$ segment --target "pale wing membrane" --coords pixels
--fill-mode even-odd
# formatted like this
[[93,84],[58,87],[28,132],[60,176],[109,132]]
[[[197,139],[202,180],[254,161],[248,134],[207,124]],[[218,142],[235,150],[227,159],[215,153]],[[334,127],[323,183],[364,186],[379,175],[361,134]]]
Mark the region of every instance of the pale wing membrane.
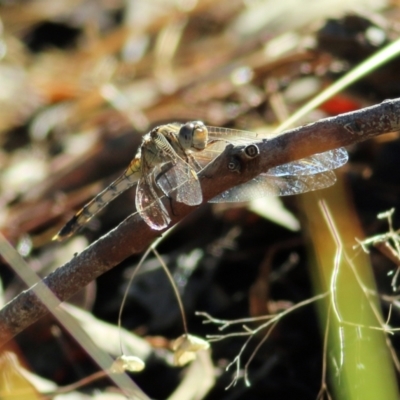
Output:
[[209,138],[210,141],[217,140],[221,140],[237,145],[247,145],[259,141],[263,139],[260,135],[254,132],[227,128],[221,127],[207,126]]
[[263,173],[250,181],[232,188],[210,200],[211,203],[234,202],[242,202],[266,196],[283,196],[299,194],[324,188],[331,186],[336,182],[336,177],[333,171],[328,171],[313,175],[291,176],[270,176]]
[[[246,201],[265,196],[281,196],[297,194],[328,187],[334,184],[336,180],[335,174],[331,170],[340,167],[348,161],[348,156],[347,151],[343,148],[339,148],[305,158],[272,168],[251,181],[233,188],[212,199],[211,202],[236,202]],[[193,154],[197,161],[203,168],[220,154],[225,148],[227,143],[231,143],[237,145],[247,145],[262,139],[262,137],[253,132],[214,127],[208,127],[211,142],[206,150]]]
[[[345,164],[348,160],[348,156],[347,152],[344,148],[340,148],[321,153],[319,153],[309,157],[272,168],[268,171],[268,175],[280,176],[291,175],[311,175],[335,169]],[[227,143],[231,143],[235,145],[247,145],[262,140],[262,136],[254,132],[208,126],[210,145],[205,151],[195,155],[196,159],[200,159],[199,163],[204,166],[218,156],[225,148]],[[211,143],[214,139],[218,142]]]
[[[262,139],[261,136],[254,132],[233,129],[220,127],[207,126],[208,132],[208,144],[206,149],[192,153],[193,157],[201,168],[203,168],[220,155],[225,149],[228,144],[239,145],[245,146],[258,141]],[[199,168],[195,168],[198,173]]]
[[[196,161],[201,170],[203,168],[215,159],[226,149],[227,143],[223,141],[215,141],[217,142],[210,143],[207,148],[198,152],[193,152],[192,155]],[[199,168],[195,167],[196,171],[199,172]]]
[[171,220],[165,207],[159,198],[152,185],[153,174],[148,174],[141,177],[138,183],[136,191],[136,204],[137,210],[143,219],[152,229],[159,230],[163,229],[168,226]]
[[314,155],[269,169],[266,173],[267,175],[276,176],[281,176],[294,175],[299,176],[308,175],[312,175],[338,168],[343,165],[348,161],[348,152],[343,148],[339,148],[322,153],[314,154]]
[[[136,196],[136,204],[137,210],[146,223],[153,229],[160,230],[166,227],[170,223],[171,219],[156,190],[156,181],[159,176],[162,177],[161,170],[163,166],[169,167],[170,171],[174,169],[176,164],[183,162],[175,152],[168,140],[158,131],[152,131],[142,145],[141,149],[142,165],[142,175],[137,187]],[[177,184],[181,178],[178,173],[171,173],[170,176],[173,185]],[[168,195],[170,189],[165,184],[162,188],[163,192]]]
[[155,167],[155,179],[157,184],[168,197],[172,192],[176,190],[176,201],[190,205],[197,205],[202,203],[202,193],[200,184],[196,173],[189,164],[179,158],[173,162],[172,162]]

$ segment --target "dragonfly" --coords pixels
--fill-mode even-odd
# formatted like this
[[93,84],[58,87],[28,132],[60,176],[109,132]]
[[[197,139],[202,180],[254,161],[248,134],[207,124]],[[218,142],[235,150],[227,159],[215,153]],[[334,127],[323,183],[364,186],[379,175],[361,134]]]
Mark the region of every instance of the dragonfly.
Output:
[[[185,123],[172,123],[158,126],[142,137],[142,142],[135,156],[124,173],[120,176],[75,214],[53,238],[53,240],[62,240],[71,236],[79,230],[114,199],[129,188],[137,184],[135,202],[138,213],[152,229],[159,230],[166,228],[171,221],[169,214],[161,200],[163,196],[171,197],[173,193],[176,201],[192,206],[199,205],[203,199],[198,173],[223,152],[227,144],[248,146],[261,140],[262,136],[254,132],[220,127],[207,126],[201,121],[193,121]],[[343,148],[338,148],[272,168],[250,181],[230,189],[209,201],[212,202],[241,202],[268,195],[281,196],[297,194],[324,188],[333,185],[337,179],[333,171],[348,161],[347,151]]]

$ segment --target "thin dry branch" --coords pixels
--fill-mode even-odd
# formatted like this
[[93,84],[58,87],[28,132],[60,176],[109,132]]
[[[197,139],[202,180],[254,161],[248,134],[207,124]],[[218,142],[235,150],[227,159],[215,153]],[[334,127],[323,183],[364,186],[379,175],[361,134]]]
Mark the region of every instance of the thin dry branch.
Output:
[[[251,160],[244,158],[239,148],[231,146],[199,175],[202,185],[204,201],[207,201],[225,190],[251,179],[272,167],[332,149],[356,143],[386,133],[400,130],[400,99],[393,99],[368,108],[326,119],[302,127],[287,131],[274,139],[257,142],[261,155]],[[70,261],[45,278],[44,282],[61,301],[65,301],[99,276],[132,255],[144,251],[161,232],[150,229],[136,214],[124,221],[116,228],[99,239]],[[30,288],[6,304],[0,312],[0,346],[48,312],[47,308],[42,304]],[[171,212],[172,224],[176,223],[192,211],[192,207],[179,203],[173,203]],[[232,173],[231,164],[238,166]]]

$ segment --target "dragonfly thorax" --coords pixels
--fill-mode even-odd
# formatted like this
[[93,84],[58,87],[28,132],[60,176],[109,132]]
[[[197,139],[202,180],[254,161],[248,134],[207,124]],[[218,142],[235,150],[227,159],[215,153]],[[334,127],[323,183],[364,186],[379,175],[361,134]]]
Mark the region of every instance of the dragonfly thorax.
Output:
[[164,163],[167,160],[173,160],[176,158],[176,154],[170,143],[168,141],[165,136],[161,134],[155,129],[151,132],[149,136],[145,136],[141,146],[141,158],[143,163],[146,164],[146,168],[149,169],[153,168],[157,165]]
[[208,143],[208,130],[202,121],[192,121],[182,125],[179,131],[178,138],[180,145],[186,150],[193,149],[200,150],[204,150]]

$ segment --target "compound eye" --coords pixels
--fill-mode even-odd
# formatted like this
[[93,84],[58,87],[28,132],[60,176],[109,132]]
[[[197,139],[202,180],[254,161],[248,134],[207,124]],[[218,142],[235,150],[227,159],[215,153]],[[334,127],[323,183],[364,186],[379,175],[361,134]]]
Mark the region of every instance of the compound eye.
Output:
[[194,133],[195,125],[192,121],[181,126],[180,130],[179,131],[179,141],[183,148],[185,149],[189,149],[192,145],[193,137]]
[[196,124],[193,134],[192,143],[192,147],[198,150],[202,150],[207,146],[208,140],[208,130],[206,126],[201,121],[197,121]]

